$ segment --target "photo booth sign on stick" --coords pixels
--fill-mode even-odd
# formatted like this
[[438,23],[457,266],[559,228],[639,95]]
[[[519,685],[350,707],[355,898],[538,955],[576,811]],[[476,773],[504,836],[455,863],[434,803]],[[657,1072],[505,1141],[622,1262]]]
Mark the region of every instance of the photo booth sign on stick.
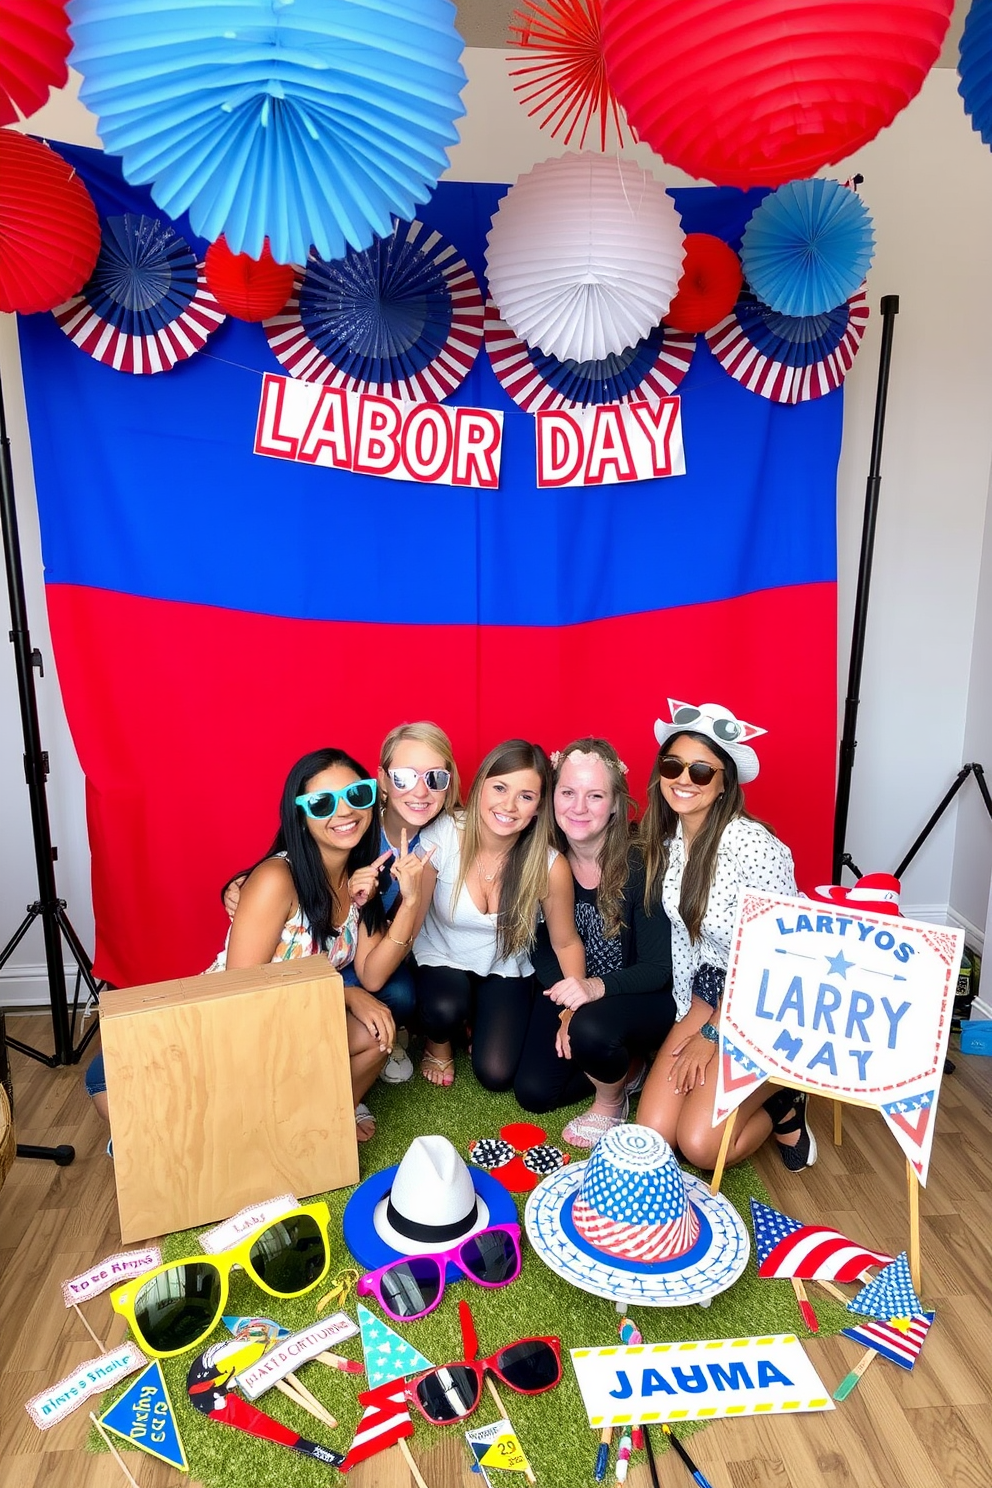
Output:
[[749,890],[741,898],[722,1007],[714,1126],[723,1121],[765,1080],[878,1109],[898,1141],[921,1184],[925,1185],[964,932],[840,906],[835,907]]
[[262,1358],[237,1372],[237,1386],[249,1399],[254,1400],[301,1365],[318,1357],[333,1345],[358,1333],[358,1327],[344,1312],[338,1312],[304,1330],[277,1341],[265,1353]]
[[669,1422],[753,1414],[833,1410],[833,1402],[798,1339],[793,1334],[762,1337],[571,1349],[571,1358],[591,1427]]
[[159,1247],[153,1245],[141,1249],[118,1253],[108,1257],[90,1269],[62,1282],[62,1292],[65,1306],[69,1308],[87,1300],[140,1274],[162,1264],[162,1254]]
[[50,1388],[41,1392],[26,1403],[26,1408],[33,1421],[40,1429],[45,1430],[64,1419],[93,1395],[102,1393],[117,1381],[147,1365],[149,1361],[135,1345],[129,1342],[97,1358],[83,1363],[72,1373]]

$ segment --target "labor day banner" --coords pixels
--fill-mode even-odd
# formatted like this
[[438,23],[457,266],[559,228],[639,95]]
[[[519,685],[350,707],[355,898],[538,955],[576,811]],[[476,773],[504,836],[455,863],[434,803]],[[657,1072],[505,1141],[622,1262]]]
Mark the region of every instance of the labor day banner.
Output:
[[879,1110],[925,1186],[964,934],[959,930],[748,890],[742,897],[732,947],[720,1024],[720,1053],[713,1125],[719,1124],[767,1078],[794,1088],[869,1105]]

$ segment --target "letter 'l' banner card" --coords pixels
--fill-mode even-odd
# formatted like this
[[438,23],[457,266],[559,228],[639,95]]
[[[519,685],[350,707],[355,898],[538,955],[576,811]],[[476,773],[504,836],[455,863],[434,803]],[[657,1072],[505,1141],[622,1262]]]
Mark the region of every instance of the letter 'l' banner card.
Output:
[[874,1107],[880,1111],[919,1178],[925,1186],[964,935],[959,930],[748,890],[741,898],[720,1019],[720,1048],[714,1124],[721,1122],[764,1080]]
[[[667,354],[653,340],[604,362],[588,387],[615,401],[584,406],[574,398],[576,365],[532,357],[543,391],[538,418],[507,392],[484,345],[443,403],[405,403],[370,381],[357,388],[287,377],[262,326],[227,317],[198,353],[153,376],[118,371],[75,345],[52,314],[17,318],[50,624],[62,695],[85,781],[96,932],[95,973],[122,987],[196,974],[212,962],[228,929],[218,887],[267,851],[281,789],[294,759],[330,742],[372,767],[386,733],[403,720],[432,719],[448,733],[464,780],[497,740],[521,736],[554,751],[595,724],[617,748],[640,795],[657,753],[652,728],[668,697],[718,700],[761,727],[761,774],[747,790],[749,810],[772,821],[793,852],[799,882],[824,882],[833,824],[836,700],[836,486],[844,389],[789,406],[758,395],[722,367],[702,335],[690,340],[673,395],[657,369]],[[416,215],[463,259],[484,291],[486,236],[505,184],[443,180]],[[763,191],[679,186],[671,191],[685,231],[715,234],[736,248]],[[117,158],[68,143],[59,149],[87,186],[102,219],[133,213],[164,217],[146,189],[124,181]],[[794,790],[794,723],[804,728],[804,791]],[[207,249],[181,218],[173,225],[200,259]]]
[[571,1349],[571,1357],[590,1425],[598,1428],[621,1424],[646,1424],[754,1414],[833,1410],[834,1404],[798,1339],[792,1335],[630,1346]]

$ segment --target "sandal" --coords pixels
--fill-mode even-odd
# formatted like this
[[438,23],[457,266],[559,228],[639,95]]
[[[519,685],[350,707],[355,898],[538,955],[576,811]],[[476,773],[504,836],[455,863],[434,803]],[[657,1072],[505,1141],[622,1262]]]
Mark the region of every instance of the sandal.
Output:
[[[376,1131],[376,1120],[373,1114],[365,1104],[360,1102],[355,1109],[356,1133],[360,1142],[371,1140]],[[371,1123],[371,1130],[363,1133],[357,1129]]]
[[780,1154],[787,1169],[793,1172],[800,1172],[815,1164],[817,1157],[817,1143],[807,1121],[807,1093],[783,1088],[778,1090],[763,1103],[772,1118],[772,1130],[776,1137],[799,1133],[798,1141],[793,1146],[778,1142]]
[[[428,1053],[424,1053],[421,1060],[420,1071],[425,1080],[439,1088],[450,1088],[454,1082],[454,1058],[442,1059]],[[428,1071],[438,1072],[439,1079],[432,1079]]]
[[594,1148],[602,1137],[608,1132],[626,1121],[629,1110],[629,1100],[625,1094],[620,1114],[615,1116],[589,1111],[573,1119],[567,1124],[562,1133],[562,1140],[571,1146],[587,1150]]

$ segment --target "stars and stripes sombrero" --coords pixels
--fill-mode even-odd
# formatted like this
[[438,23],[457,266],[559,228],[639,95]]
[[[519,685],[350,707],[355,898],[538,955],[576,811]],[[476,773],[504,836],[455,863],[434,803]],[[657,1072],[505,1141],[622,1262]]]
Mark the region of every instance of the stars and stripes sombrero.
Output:
[[166,371],[197,352],[226,317],[209,288],[191,247],[171,226],[155,217],[129,213],[104,220],[101,247],[94,271],[80,293],[52,312],[64,333],[88,355],[118,370],[138,374]]
[[396,224],[393,234],[331,263],[314,255],[298,275],[285,310],[263,324],[271,349],[288,373],[302,380],[418,401],[443,401],[463,382],[482,344],[483,301],[476,277],[454,247],[435,231],[416,221]]

